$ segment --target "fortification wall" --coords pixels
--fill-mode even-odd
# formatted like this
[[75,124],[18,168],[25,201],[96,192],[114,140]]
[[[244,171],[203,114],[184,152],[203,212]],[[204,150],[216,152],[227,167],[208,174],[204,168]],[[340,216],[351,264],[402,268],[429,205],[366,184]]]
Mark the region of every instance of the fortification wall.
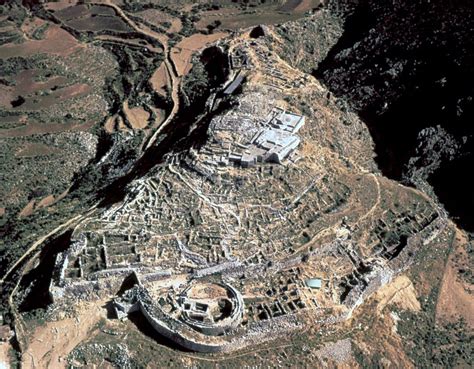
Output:
[[178,332],[173,330],[165,324],[152,316],[143,303],[140,301],[138,302],[140,310],[147,320],[158,333],[172,340],[180,345],[185,348],[195,351],[200,352],[215,353],[231,351],[231,350],[236,349],[227,342],[222,341],[222,343],[200,342],[195,341],[190,338],[184,336]]

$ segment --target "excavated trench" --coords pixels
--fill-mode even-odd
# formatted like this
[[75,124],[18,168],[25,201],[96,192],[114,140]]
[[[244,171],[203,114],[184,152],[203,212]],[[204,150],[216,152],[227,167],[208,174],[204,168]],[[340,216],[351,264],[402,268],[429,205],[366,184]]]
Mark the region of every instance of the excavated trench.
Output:
[[[199,99],[195,100],[191,106],[185,107],[184,103],[180,104],[182,108],[174,119],[164,130],[161,135],[162,139],[149,148],[137,162],[131,171],[108,186],[97,195],[101,199],[100,208],[106,208],[123,200],[127,191],[127,187],[132,181],[145,175],[153,168],[164,163],[167,155],[172,154],[185,154],[191,147],[198,148],[206,142],[208,127],[213,117],[229,109],[233,104],[233,99],[223,100],[216,110],[211,112],[207,111],[206,102],[214,90],[219,88],[228,78],[227,60],[225,55],[219,55],[215,49],[210,48],[203,51],[204,56],[201,60],[209,71],[211,80],[209,88],[203,91]],[[37,266],[23,277],[21,283],[22,290],[26,291],[25,295],[20,304],[20,311],[26,312],[45,308],[52,302],[49,293],[49,285],[53,272],[55,259],[58,253],[67,249],[70,243],[72,231],[69,231],[50,241],[43,249]]]

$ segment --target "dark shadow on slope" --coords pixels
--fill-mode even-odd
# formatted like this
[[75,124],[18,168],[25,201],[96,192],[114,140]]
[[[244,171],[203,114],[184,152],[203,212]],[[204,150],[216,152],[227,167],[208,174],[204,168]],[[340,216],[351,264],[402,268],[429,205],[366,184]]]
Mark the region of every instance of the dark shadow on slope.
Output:
[[19,307],[20,312],[26,312],[38,309],[45,309],[52,301],[49,291],[50,284],[54,270],[57,255],[61,252],[66,250],[69,246],[72,233],[72,229],[47,243],[42,249],[41,254],[38,260],[40,261],[36,267],[24,275],[20,283],[20,288],[28,292]]
[[453,215],[455,221],[467,231],[474,232],[474,183],[472,173],[474,166],[474,148],[471,147],[472,152],[461,158],[445,164],[430,177],[430,182],[436,190],[436,194],[449,213]]
[[[447,3],[437,0],[430,3],[401,1],[397,4],[385,1],[364,0],[346,21],[343,35],[313,75],[324,82],[334,94],[348,100],[351,105],[357,107],[358,113],[366,124],[375,142],[376,160],[383,174],[392,179],[402,180],[410,158],[416,155],[419,132],[426,127],[441,126],[458,141],[474,136],[474,122],[473,103],[474,57],[472,7],[467,0],[455,0]],[[467,157],[441,164],[441,169],[430,178],[435,192],[459,225],[468,230],[474,230],[474,221],[468,210],[473,192],[465,173],[471,171],[472,163]],[[464,154],[474,151],[471,144],[462,148]],[[390,67],[398,63],[403,66],[391,74]],[[447,176],[459,183],[454,183]]]
[[[376,106],[370,106],[360,112],[361,117],[368,127],[376,145],[377,162],[384,175],[401,181],[410,157],[415,156],[418,143],[418,133],[425,128],[440,125],[456,137],[473,134],[473,128],[471,123],[473,116],[466,111],[462,116],[457,116],[456,112],[458,100],[469,94],[472,87],[462,71],[447,58],[432,51],[426,50],[423,54],[427,58],[433,58],[437,63],[425,63],[419,66],[416,76],[406,76],[406,89],[404,94],[390,105],[390,109],[378,114]],[[439,83],[444,77],[447,81],[443,86]],[[418,56],[413,56],[414,60]]]
[[370,10],[370,9],[367,3],[361,3],[344,21],[344,31],[343,33],[337,42],[331,49],[324,60],[320,62],[317,69],[312,71],[312,75],[317,78],[323,80],[325,79],[323,73],[328,70],[332,70],[335,64],[334,61],[337,54],[343,50],[352,47],[357,42],[361,40],[369,31],[373,27],[377,20]]
[[170,339],[156,332],[156,331],[145,318],[141,312],[135,312],[128,315],[130,321],[135,324],[139,331],[159,344],[167,347],[174,350],[185,352],[193,352],[188,349],[183,347]]

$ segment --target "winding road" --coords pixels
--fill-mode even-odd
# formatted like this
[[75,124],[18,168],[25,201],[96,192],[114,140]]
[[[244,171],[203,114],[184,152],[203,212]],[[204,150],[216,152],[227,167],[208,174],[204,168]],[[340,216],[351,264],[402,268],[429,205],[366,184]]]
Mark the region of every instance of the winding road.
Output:
[[109,7],[113,8],[117,15],[121,17],[127,24],[137,32],[152,38],[158,41],[162,45],[165,56],[164,62],[170,83],[171,98],[173,106],[171,111],[164,121],[151,136],[146,143],[143,152],[152,146],[163,129],[173,120],[177,113],[180,105],[179,98],[179,93],[180,79],[176,73],[176,69],[170,56],[170,49],[168,43],[168,38],[166,35],[155,32],[144,25],[139,25],[129,18],[120,7],[109,0],[108,1],[93,3],[93,4],[109,6]]
[[[160,125],[147,141],[144,152],[153,145],[160,133],[175,117],[179,109],[179,88],[180,80],[176,73],[174,66],[169,54],[168,38],[165,35],[159,34],[147,28],[143,28],[130,19],[122,10],[120,7],[110,1],[98,2],[96,4],[109,6],[114,9],[116,13],[136,31],[157,40],[163,47],[165,57],[164,61],[170,82],[171,97],[173,104],[172,110],[166,118],[164,122]],[[16,269],[29,258],[28,264],[35,260],[39,254],[38,249],[45,241],[71,227],[87,217],[96,209],[97,205],[95,205],[83,214],[74,216],[45,235],[41,237],[29,247],[26,251],[6,272],[0,280],[0,286],[3,286],[6,280],[11,277]],[[19,318],[13,303],[13,297],[15,294],[21,279],[19,277],[9,296],[8,302],[16,319]],[[22,335],[23,329],[21,319],[17,319],[15,328],[20,346],[22,346]]]

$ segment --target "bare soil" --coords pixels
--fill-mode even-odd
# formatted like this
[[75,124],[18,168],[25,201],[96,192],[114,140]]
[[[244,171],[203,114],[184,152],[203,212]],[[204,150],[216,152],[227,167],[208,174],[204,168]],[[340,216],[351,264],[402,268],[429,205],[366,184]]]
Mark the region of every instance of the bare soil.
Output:
[[86,5],[82,4],[78,4],[73,6],[67,7],[56,12],[55,16],[60,19],[60,20],[65,21],[72,19],[76,19],[87,15],[90,14]]
[[115,131],[116,121],[117,116],[115,115],[113,116],[108,117],[104,125],[104,129],[109,133],[113,133]]
[[41,110],[49,107],[62,101],[76,97],[83,96],[87,94],[91,91],[91,87],[89,85],[81,83],[80,83],[58,89],[52,92],[45,96],[41,96],[35,95],[29,98],[26,98],[24,104],[23,104],[13,109],[15,110]]
[[36,29],[47,23],[47,22],[39,18],[32,18],[34,19],[29,19],[22,24],[21,29],[21,30],[27,38],[30,38]]
[[33,199],[23,208],[19,214],[19,217],[22,218],[26,217],[32,214],[34,210],[34,205],[35,207],[36,200]]
[[297,7],[299,6],[302,1],[303,0],[286,0],[282,7],[281,6],[280,11],[283,11],[288,12],[292,11]]
[[474,286],[461,279],[458,275],[458,268],[455,260],[463,257],[466,252],[465,247],[468,241],[466,235],[458,230],[456,240],[453,248],[454,252],[449,257],[446,267],[436,309],[436,317],[437,321],[442,320],[454,322],[460,318],[464,319],[470,329],[474,329],[474,301],[473,296],[474,290]]
[[57,2],[49,2],[45,4],[44,5],[45,8],[49,10],[58,11],[68,7],[74,6],[77,2],[76,0],[60,0]]
[[318,6],[321,2],[320,0],[301,0],[299,4],[294,10],[295,13],[303,13],[312,9]]
[[0,107],[5,107],[10,108],[11,106],[11,101],[16,97],[14,94],[14,89],[13,87],[0,84]]
[[0,369],[10,369],[9,351],[11,347],[9,343],[4,342],[0,342]]
[[28,142],[15,153],[15,157],[28,157],[45,156],[56,153],[60,150],[53,147],[40,143]]
[[117,17],[102,16],[98,16],[81,18],[68,21],[68,25],[78,30],[85,31],[90,31],[95,32],[99,31],[108,30],[118,32],[126,32],[131,31],[127,24]]
[[32,56],[36,54],[43,53],[53,54],[61,56],[66,56],[83,46],[70,34],[56,25],[50,23],[50,27],[46,31],[44,40],[28,40],[20,44],[15,44],[11,43],[2,45],[2,49],[1,58],[7,59],[5,58],[24,56]]
[[58,133],[66,131],[86,131],[95,125],[95,121],[90,121],[88,122],[74,122],[68,123],[48,124],[30,123],[24,126],[14,128],[10,129],[6,129],[0,130],[0,138],[13,137],[29,136],[33,135],[51,133]]
[[38,91],[50,89],[56,86],[61,85],[67,83],[67,78],[60,76],[54,76],[50,78],[43,82],[38,82],[34,79],[39,76],[39,71],[34,69],[30,69],[21,71],[17,76],[15,80],[16,81],[16,85],[14,89],[14,95],[23,95],[32,93]]
[[52,195],[48,195],[38,202],[36,209],[41,208],[47,207],[54,203],[55,201],[55,197]]
[[150,80],[152,87],[156,92],[165,97],[167,94],[166,88],[169,86],[169,79],[166,66],[165,63],[162,63],[159,68],[155,71]]
[[150,116],[148,112],[141,107],[129,108],[127,100],[123,104],[123,110],[132,128],[137,129],[141,129],[145,128],[148,124],[148,120]]
[[86,303],[81,306],[74,318],[68,318],[52,322],[48,322],[36,328],[29,337],[29,343],[25,353],[22,355],[22,368],[67,368],[66,358],[71,351],[79,344],[97,333],[99,329],[97,325],[101,319],[106,319],[106,310],[103,306],[105,301],[91,303]]
[[[414,368],[414,365],[405,353],[403,340],[397,331],[397,317],[391,313],[394,307],[404,310],[416,311],[420,311],[420,305],[412,282],[406,275],[400,275],[388,284],[379,289],[360,310],[357,310],[354,317],[353,324],[357,324],[360,330],[354,334],[353,341],[366,356],[370,357],[376,353],[381,353],[381,367],[388,368]],[[375,319],[366,318],[373,315],[374,308],[376,313]]]
[[195,34],[180,41],[176,46],[171,49],[171,58],[175,66],[179,76],[183,76],[189,72],[192,66],[191,61],[192,54],[196,51],[201,49],[207,45],[225,37],[229,34],[221,31],[213,34],[207,35],[199,34]]
[[417,297],[416,291],[410,279],[406,275],[401,275],[387,285],[381,288],[376,294],[376,298],[378,302],[377,307],[377,312],[379,315],[387,305],[393,305],[402,310],[416,311],[420,311],[421,307]]
[[265,24],[270,25],[282,23],[300,18],[302,17],[301,11],[287,12],[281,12],[276,9],[270,9],[263,11],[259,11],[256,13],[247,14],[242,12],[225,14],[225,13],[212,14],[201,17],[201,20],[197,22],[196,27],[201,30],[206,29],[206,26],[218,20],[221,22],[219,29],[226,30],[228,29],[233,30],[237,30],[250,27],[254,27],[258,25]]

